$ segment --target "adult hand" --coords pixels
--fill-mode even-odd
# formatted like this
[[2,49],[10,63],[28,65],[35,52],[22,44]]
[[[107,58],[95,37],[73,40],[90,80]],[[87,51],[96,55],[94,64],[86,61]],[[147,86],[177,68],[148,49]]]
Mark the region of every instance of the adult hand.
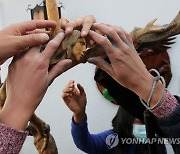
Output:
[[26,21],[21,23],[13,24],[4,29],[0,31],[0,61],[1,63],[8,59],[9,58],[21,52],[23,49],[37,45],[40,45],[45,43],[49,40],[49,36],[45,33],[35,33],[33,34],[28,32],[32,32],[34,30],[42,28],[52,28],[56,26],[56,24],[54,21],[40,20],[33,20],[31,21]]
[[[87,61],[96,65],[105,71],[123,86],[133,91],[146,101],[147,101],[150,91],[152,87],[153,79],[154,78],[147,70],[144,64],[135,49],[132,40],[130,36],[126,31],[119,27],[103,24],[97,24],[97,23],[93,25],[93,28],[101,32],[102,35],[99,34],[93,31],[90,31],[89,34],[93,40],[103,47],[105,50],[107,55],[110,60],[111,64],[109,64],[99,57],[97,58],[91,58]],[[155,94],[152,101],[154,100],[158,100],[161,92],[159,89],[161,89],[161,88],[160,84],[156,89]]]
[[79,124],[83,122],[85,117],[85,110],[87,102],[86,95],[86,94],[83,87],[79,84],[77,84],[77,89],[74,84],[74,81],[71,80],[67,85],[63,91],[62,96],[63,99],[68,108],[74,113],[74,121]]
[[26,125],[29,120],[45,94],[49,85],[53,82],[53,80],[67,69],[70,65],[72,61],[68,59],[64,59],[55,65],[49,71],[49,63],[52,56],[59,46],[64,37],[64,33],[60,33],[52,40],[48,43],[44,51],[40,52],[40,46],[33,47],[29,49],[14,57],[12,62],[9,67],[8,75],[6,81],[6,90],[7,96],[4,107],[1,111],[0,116],[0,122],[10,126],[17,129],[24,129]]
[[61,23],[62,28],[64,29],[66,34],[71,34],[74,29],[77,29],[81,30],[81,37],[86,37],[88,35],[89,31],[91,28],[94,22],[95,24],[96,20],[94,16],[90,15],[87,15],[82,17],[69,21],[65,18],[62,17],[60,21]]

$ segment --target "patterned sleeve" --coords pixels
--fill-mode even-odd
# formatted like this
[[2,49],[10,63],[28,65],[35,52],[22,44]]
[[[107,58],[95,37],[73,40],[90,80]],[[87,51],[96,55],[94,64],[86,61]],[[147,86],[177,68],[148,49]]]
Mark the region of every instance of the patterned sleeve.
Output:
[[28,131],[20,131],[9,127],[3,124],[0,124],[0,153],[3,154],[17,154],[19,153],[26,138],[28,134]]
[[158,106],[151,110],[149,111],[152,112],[156,117],[161,118],[165,117],[171,114],[179,105],[179,104],[176,98],[166,89],[165,88],[165,93],[163,98],[161,102]]

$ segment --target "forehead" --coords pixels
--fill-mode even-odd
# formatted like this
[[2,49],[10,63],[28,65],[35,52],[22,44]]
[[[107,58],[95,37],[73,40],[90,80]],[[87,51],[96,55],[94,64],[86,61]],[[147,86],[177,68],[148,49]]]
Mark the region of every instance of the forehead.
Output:
[[78,37],[78,41],[81,42],[86,42],[85,38],[80,37],[79,39]]

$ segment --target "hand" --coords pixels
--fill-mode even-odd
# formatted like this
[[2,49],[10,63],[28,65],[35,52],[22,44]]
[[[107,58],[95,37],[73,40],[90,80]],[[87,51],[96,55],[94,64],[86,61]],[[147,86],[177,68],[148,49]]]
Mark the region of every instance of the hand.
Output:
[[85,117],[85,110],[87,102],[86,97],[86,95],[83,87],[79,84],[77,84],[77,89],[74,84],[74,81],[71,80],[68,84],[63,91],[62,96],[63,99],[65,103],[68,107],[74,114],[74,121],[79,124],[80,123],[82,123]]
[[56,26],[56,24],[54,21],[40,20],[31,20],[33,21],[28,21],[11,25],[4,29],[0,31],[0,62],[2,63],[9,58],[21,52],[23,49],[34,46],[35,45],[40,45],[45,43],[49,40],[49,36],[45,33],[36,33],[32,34],[31,32],[34,30],[42,28],[52,28]]
[[96,21],[95,17],[91,15],[87,15],[82,17],[69,21],[65,18],[62,17],[60,21],[61,23],[62,28],[64,29],[66,34],[71,34],[73,30],[78,28],[79,29],[81,30],[81,37],[85,37],[89,34],[88,33],[92,26]]
[[96,21],[95,17],[91,15],[87,15],[82,17],[69,21],[65,18],[61,18],[60,22],[61,22],[62,29],[64,29],[66,34],[67,34],[67,35],[72,33],[74,29],[77,29],[81,31],[81,37],[86,37],[86,39],[87,47],[91,48],[94,44],[94,42],[88,35],[89,32],[92,26]]
[[[91,58],[87,61],[96,65],[105,71],[123,86],[133,91],[143,99],[147,101],[152,85],[154,77],[148,72],[144,64],[135,49],[133,43],[129,34],[124,30],[123,29],[116,26],[107,25],[103,24],[95,24],[94,23],[93,28],[100,31],[100,32],[105,35],[101,35],[93,31],[90,31],[89,34],[93,40],[103,47],[106,51],[107,56],[110,60],[111,64],[109,64],[99,57],[97,58]],[[154,100],[158,100],[158,99],[160,95],[158,91],[158,89],[162,86],[158,86],[155,94],[152,101]],[[162,92],[159,89],[160,93]]]
[[6,81],[6,89],[7,97],[3,108],[0,114],[0,122],[17,129],[24,129],[26,125],[29,120],[45,94],[49,85],[53,82],[53,80],[67,69],[70,65],[72,61],[67,59],[62,60],[49,70],[49,63],[52,56],[59,46],[64,37],[64,33],[60,33],[52,40],[48,43],[44,51],[40,52],[40,46],[33,47],[14,57],[12,62],[9,67],[8,75]]

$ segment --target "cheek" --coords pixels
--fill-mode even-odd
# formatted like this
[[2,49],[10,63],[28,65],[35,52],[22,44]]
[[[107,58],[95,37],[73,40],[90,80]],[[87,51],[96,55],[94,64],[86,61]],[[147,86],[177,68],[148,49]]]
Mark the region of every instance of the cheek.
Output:
[[84,52],[85,52],[86,48],[85,46],[79,45],[78,46],[77,45],[75,49],[74,47],[74,54],[80,54]]
[[81,47],[80,45],[78,51],[79,49],[79,53],[84,53],[86,50],[86,46],[81,45]]

